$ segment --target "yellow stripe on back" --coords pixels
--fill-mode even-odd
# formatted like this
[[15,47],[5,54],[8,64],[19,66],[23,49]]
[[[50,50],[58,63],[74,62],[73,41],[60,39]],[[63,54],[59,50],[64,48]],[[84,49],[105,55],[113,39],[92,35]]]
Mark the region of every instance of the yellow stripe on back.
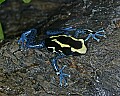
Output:
[[80,41],[84,39],[77,39],[71,36],[63,35],[58,35],[56,36],[50,36],[50,38],[60,37],[61,36],[68,37],[76,41]]
[[56,40],[58,39],[53,39],[52,41],[56,42],[58,44],[62,47],[71,47],[67,44],[63,44],[60,42]]
[[87,49],[84,43],[84,40],[81,40],[82,44],[82,48],[78,49],[72,48],[74,47],[71,47],[71,51],[74,52],[80,53],[81,54],[85,54],[87,50]]
[[[78,49],[76,49],[67,44],[64,44],[58,41],[56,40],[58,39],[54,39],[51,41],[53,41],[60,45],[62,48],[65,47],[71,48],[72,53],[73,52],[76,52],[80,54],[85,54],[87,50],[86,45],[85,47],[84,40],[82,39],[78,39],[71,37],[69,38],[72,38],[73,40],[80,41],[82,44],[82,48]],[[63,36],[63,35],[58,35],[60,36],[52,36],[52,38],[56,37]],[[69,37],[65,35],[64,35],[66,37]],[[77,46],[77,45],[76,44],[76,46]]]

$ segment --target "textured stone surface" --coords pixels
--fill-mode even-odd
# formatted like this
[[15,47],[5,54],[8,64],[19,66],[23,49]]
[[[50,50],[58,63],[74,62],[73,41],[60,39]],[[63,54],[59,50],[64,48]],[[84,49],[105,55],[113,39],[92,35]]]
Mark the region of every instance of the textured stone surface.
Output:
[[[31,49],[22,52],[18,51],[14,54],[12,53],[18,49],[17,42],[18,38],[11,39],[6,42],[0,49],[0,96],[120,96],[120,42],[120,19],[119,17],[120,13],[119,6],[120,2],[116,0],[110,0],[110,3],[106,0],[101,3],[95,2],[95,0],[91,0],[91,2],[86,2],[89,8],[89,10],[86,9],[82,2],[73,4],[72,7],[68,4],[66,5],[67,7],[61,9],[60,13],[54,14],[47,23],[44,24],[44,30],[72,26],[78,28],[89,28],[93,30],[96,30],[103,27],[106,31],[107,38],[101,38],[101,41],[99,43],[91,39],[88,43],[88,51],[85,55],[65,58],[58,60],[59,66],[67,65],[64,71],[72,76],[68,80],[68,87],[59,88],[59,78],[55,74],[50,63],[49,59],[55,55],[50,53],[44,49]],[[21,31],[20,34],[24,29],[31,28],[34,24],[36,25],[38,20],[44,20],[44,16],[40,13],[28,8],[32,7],[24,7],[27,6],[22,3],[24,11],[20,14],[23,19],[19,19],[19,22],[12,19],[7,18],[15,18],[14,13],[12,17],[0,15],[2,19],[3,25],[8,24],[3,20],[7,19],[9,24],[5,27],[6,32],[12,32],[10,34],[15,34],[14,32]],[[9,9],[13,11],[13,9],[15,10],[23,9],[20,7],[18,8],[20,1],[19,3],[13,2],[15,9],[7,6],[6,9],[7,11]],[[21,23],[20,29],[16,29],[17,26],[11,27],[15,22]],[[2,6],[3,8],[0,14],[7,13],[4,8],[5,8],[3,4]],[[40,5],[34,2],[30,4],[36,5],[35,6],[38,10]],[[54,3],[57,7],[56,2],[49,3],[49,4]],[[28,17],[29,12],[31,17]],[[43,8],[45,13],[45,8]],[[14,23],[9,23],[13,21]],[[47,13],[51,12],[51,8],[50,11]],[[41,16],[41,19],[38,17]],[[84,2],[86,1],[88,0],[84,0]],[[16,11],[16,13],[18,12],[20,11]],[[47,5],[48,2],[46,1]]]

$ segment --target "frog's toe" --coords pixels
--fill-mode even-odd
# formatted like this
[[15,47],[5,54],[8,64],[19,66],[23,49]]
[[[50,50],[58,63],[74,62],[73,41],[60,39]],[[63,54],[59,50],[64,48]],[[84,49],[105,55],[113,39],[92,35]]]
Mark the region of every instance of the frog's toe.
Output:
[[69,76],[71,75],[63,73],[63,71],[66,66],[67,65],[64,66],[59,70],[60,71],[56,73],[59,75],[60,80],[59,83],[60,81],[59,85],[62,87],[63,86],[63,82],[64,82],[64,86],[67,86],[68,85],[67,80],[66,76],[67,77],[71,77]]

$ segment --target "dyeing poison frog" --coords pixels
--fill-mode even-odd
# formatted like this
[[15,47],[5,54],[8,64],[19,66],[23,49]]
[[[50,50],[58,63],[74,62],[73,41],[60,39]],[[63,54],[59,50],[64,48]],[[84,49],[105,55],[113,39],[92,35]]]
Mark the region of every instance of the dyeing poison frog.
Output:
[[[99,42],[99,39],[96,37],[102,36],[100,37],[105,37],[105,32],[103,28],[102,28],[95,32],[91,30],[87,29],[78,29],[70,27],[68,28],[61,28],[61,30],[57,31],[48,31],[45,33],[49,36],[48,37],[41,41],[40,42],[39,44],[34,44],[34,41],[37,31],[36,29],[30,29],[30,30],[23,33],[18,41],[18,43],[20,47],[21,50],[24,50],[28,48],[45,48],[49,51],[54,53],[55,55],[56,56],[51,59],[51,65],[52,65],[54,70],[59,77],[60,79],[60,83],[59,83],[61,87],[63,85],[63,81],[65,86],[67,85],[66,77],[70,77],[70,75],[68,74],[63,73],[63,69],[67,66],[66,65],[61,68],[58,67],[57,62],[58,59],[66,57],[71,55],[73,56],[83,54],[85,54],[87,50],[86,43],[90,37],[91,37]],[[81,38],[78,38],[79,34],[85,35],[83,34],[88,34],[86,38],[85,39]],[[74,31],[74,36],[70,35],[69,32],[72,32],[70,31]]]

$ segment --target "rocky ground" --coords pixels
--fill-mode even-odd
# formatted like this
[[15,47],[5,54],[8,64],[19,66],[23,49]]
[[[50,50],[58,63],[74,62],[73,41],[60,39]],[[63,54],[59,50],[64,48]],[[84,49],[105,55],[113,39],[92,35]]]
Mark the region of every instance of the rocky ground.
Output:
[[[6,37],[6,41],[1,44],[0,53],[0,96],[120,96],[120,5],[120,0],[101,0],[97,2],[94,0],[82,0],[78,0],[66,2],[63,0],[59,3],[52,0],[49,2],[41,0],[42,1],[36,0],[27,5],[22,3],[21,1],[17,2],[9,0],[9,1],[2,5],[0,11],[0,20],[4,26],[4,30]],[[49,59],[55,55],[44,49],[30,49],[26,51],[18,51],[13,54],[19,47],[17,43],[20,35],[24,30],[28,30],[33,27],[39,30],[38,35],[40,36],[44,34],[46,30],[51,29],[55,29],[63,27],[68,27],[70,26],[77,28],[87,28],[91,29],[95,31],[101,28],[105,28],[107,38],[99,38],[101,39],[99,43],[94,40],[90,39],[88,43],[88,51],[85,55],[79,56],[69,56],[65,58],[58,60],[59,66],[67,65],[64,71],[72,76],[68,80],[68,86],[60,88],[59,84],[59,78],[55,74],[50,63]],[[45,8],[47,4],[48,8]]]

